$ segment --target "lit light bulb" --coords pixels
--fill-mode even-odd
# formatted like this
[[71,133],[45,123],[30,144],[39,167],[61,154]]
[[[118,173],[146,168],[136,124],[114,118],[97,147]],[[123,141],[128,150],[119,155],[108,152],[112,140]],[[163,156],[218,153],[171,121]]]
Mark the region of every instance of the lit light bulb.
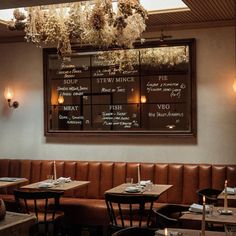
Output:
[[236,94],[236,80],[235,78],[233,85],[233,89]]
[[64,102],[64,98],[61,94],[58,98],[58,102],[59,104],[63,104]]
[[13,98],[14,94],[13,90],[9,87],[6,87],[4,92],[4,96],[6,100],[11,100]]
[[146,103],[147,101],[146,97],[147,96],[143,95],[141,97],[141,103]]
[[168,236],[168,231],[166,227],[164,230],[164,235],[167,236]]

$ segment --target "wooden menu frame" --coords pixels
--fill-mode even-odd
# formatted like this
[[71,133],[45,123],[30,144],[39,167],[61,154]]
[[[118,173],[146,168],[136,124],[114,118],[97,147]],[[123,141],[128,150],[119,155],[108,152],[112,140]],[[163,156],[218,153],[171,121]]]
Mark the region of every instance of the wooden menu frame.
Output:
[[[58,59],[56,49],[50,48],[43,49],[44,81],[44,126],[45,136],[109,135],[149,135],[179,137],[196,137],[197,132],[196,111],[196,60],[195,39],[186,39],[184,40],[173,40],[162,42],[153,40],[149,40],[143,44],[136,43],[133,51],[116,49],[103,50],[86,46],[73,48],[72,58],[70,62]],[[61,94],[65,100],[60,105],[57,99]],[[119,56],[117,61],[111,62],[114,55]],[[126,54],[125,60],[121,61],[121,55]],[[179,49],[184,50],[184,55],[180,54]],[[104,56],[99,57],[101,52],[105,52]],[[173,56],[169,51],[174,50]]]

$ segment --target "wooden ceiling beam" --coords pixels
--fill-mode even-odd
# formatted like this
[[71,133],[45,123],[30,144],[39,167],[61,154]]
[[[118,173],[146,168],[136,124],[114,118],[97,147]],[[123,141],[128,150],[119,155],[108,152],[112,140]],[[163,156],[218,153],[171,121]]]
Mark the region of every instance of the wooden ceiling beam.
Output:
[[190,29],[205,28],[224,27],[230,26],[234,26],[235,25],[235,21],[233,20],[229,20],[225,21],[215,21],[205,22],[195,23],[177,24],[167,24],[163,25],[147,26],[147,28],[145,32],[143,33],[155,32],[163,30],[181,30]]

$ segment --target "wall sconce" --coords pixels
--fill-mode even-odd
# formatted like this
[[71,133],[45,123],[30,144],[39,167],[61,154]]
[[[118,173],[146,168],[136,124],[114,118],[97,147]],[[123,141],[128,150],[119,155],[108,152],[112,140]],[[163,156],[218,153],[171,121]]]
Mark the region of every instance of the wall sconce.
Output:
[[64,97],[61,95],[59,95],[58,100],[58,104],[60,104],[60,105],[64,103]]
[[8,103],[8,106],[11,108],[17,108],[19,105],[20,104],[16,101],[14,101],[11,105],[11,101],[14,95],[14,94],[13,90],[9,87],[6,87],[4,91],[4,96]]
[[141,103],[146,103],[147,101],[147,99],[145,95],[142,95],[140,101],[141,99]]

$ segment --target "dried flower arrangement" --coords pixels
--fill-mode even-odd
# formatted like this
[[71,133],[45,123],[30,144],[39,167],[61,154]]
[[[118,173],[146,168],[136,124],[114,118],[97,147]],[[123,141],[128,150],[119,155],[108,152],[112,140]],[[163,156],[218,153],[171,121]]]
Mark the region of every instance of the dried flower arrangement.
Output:
[[15,10],[14,15],[14,20],[9,25],[9,29],[14,30],[20,30],[24,29],[26,34],[25,38],[27,42],[31,42],[39,46],[43,44],[57,45],[58,53],[61,57],[67,57],[71,55],[71,43],[89,44],[103,47],[118,46],[125,48],[132,48],[133,44],[136,39],[140,38],[146,27],[147,11],[143,8],[138,0],[118,0],[118,9],[116,13],[113,9],[112,0],[95,0],[92,5],[91,1],[66,4],[52,5],[40,7],[32,7],[28,8],[28,15],[27,17],[18,10]]
[[142,64],[145,64],[151,66],[163,66],[172,67],[181,64],[185,64],[189,62],[189,51],[187,46],[173,46],[171,47],[163,47],[144,49],[140,49],[140,56]]
[[126,70],[130,71],[134,70],[135,66],[137,66],[139,62],[139,51],[135,49],[128,49],[124,50],[115,50],[111,52],[110,51],[106,51],[98,52],[98,54],[96,56],[96,65],[104,65],[104,64],[110,67],[115,69],[117,66],[120,71],[124,71]]
[[140,54],[141,63],[144,65],[156,67],[161,67],[165,66],[169,68],[181,64],[185,64],[189,62],[189,52],[188,47],[184,46],[171,46],[167,47],[163,47],[143,49],[116,50],[109,52],[102,51],[97,54],[97,65],[103,65],[105,64],[113,67],[118,66],[119,70],[123,71],[126,70],[133,70],[135,66],[139,64],[139,56]]

